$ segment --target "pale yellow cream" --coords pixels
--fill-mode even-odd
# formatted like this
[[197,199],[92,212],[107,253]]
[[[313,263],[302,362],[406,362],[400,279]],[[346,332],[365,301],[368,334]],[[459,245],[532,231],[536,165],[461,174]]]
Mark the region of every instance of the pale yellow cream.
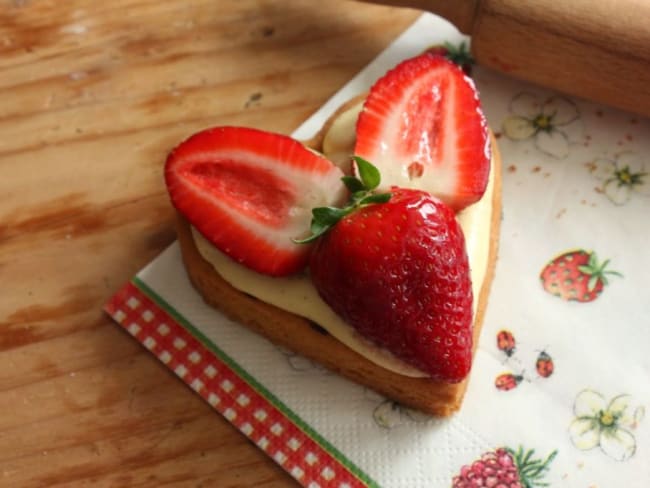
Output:
[[[192,227],[192,233],[199,251],[206,261],[210,262],[218,273],[235,288],[268,303],[310,320],[318,324],[332,336],[372,362],[396,373],[411,377],[426,377],[427,374],[405,363],[386,350],[374,345],[356,333],[354,329],[343,321],[320,297],[307,274],[281,278],[275,278],[257,273],[235,262],[217,249]],[[492,217],[493,172],[491,172],[487,189],[482,199],[458,214],[457,218],[464,232],[471,271],[472,286],[474,297],[473,310],[476,314],[477,300],[487,271],[490,243],[490,229]],[[339,117],[325,136],[324,151],[326,155],[336,162],[343,164],[352,152],[354,141],[349,135],[354,133],[356,118],[361,105],[350,109]]]

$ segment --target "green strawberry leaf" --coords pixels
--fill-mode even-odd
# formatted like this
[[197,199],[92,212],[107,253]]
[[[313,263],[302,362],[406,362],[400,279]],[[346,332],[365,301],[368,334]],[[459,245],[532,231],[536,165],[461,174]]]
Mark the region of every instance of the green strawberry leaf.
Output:
[[331,225],[324,224],[315,220],[312,220],[310,228],[311,235],[303,239],[292,239],[293,242],[297,244],[305,244],[313,242],[330,229]]
[[331,228],[331,224],[327,224],[317,221],[313,221],[310,227],[311,231],[318,236],[322,235],[324,233]]
[[353,194],[357,192],[361,192],[365,190],[365,187],[362,181],[355,177],[346,175],[341,178],[347,189]]
[[342,209],[334,207],[317,207],[312,210],[313,220],[323,225],[333,225],[336,223],[348,213],[349,213],[346,209]]
[[361,179],[351,176],[342,176],[341,181],[351,193],[350,201],[342,208],[330,207],[317,207],[312,210],[312,220],[310,226],[311,235],[303,239],[291,239],[295,243],[300,244],[313,242],[335,225],[344,217],[363,206],[388,202],[392,195],[388,193],[372,193],[377,188],[381,180],[379,170],[365,159],[355,156],[354,159],[357,164]]
[[468,64],[474,64],[475,62],[472,56],[467,47],[467,45],[463,40],[458,47],[446,41],[443,45],[447,51],[446,57],[457,64],[461,65]]
[[378,194],[372,194],[363,198],[359,203],[363,205],[374,203],[385,203],[389,201],[392,195],[389,193],[382,193]]
[[361,157],[355,155],[353,158],[357,165],[361,181],[367,190],[373,190],[377,188],[381,182],[381,178],[379,170],[373,165],[369,162]]
[[368,195],[370,193],[366,190],[361,190],[363,191],[358,191],[353,193],[351,197],[351,202],[358,202]]

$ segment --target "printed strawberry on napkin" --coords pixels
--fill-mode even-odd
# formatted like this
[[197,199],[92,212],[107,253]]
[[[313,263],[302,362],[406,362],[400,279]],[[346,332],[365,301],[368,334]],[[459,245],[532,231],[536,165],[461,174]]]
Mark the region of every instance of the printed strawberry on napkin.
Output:
[[[503,217],[498,264],[469,388],[461,412],[448,419],[435,419],[405,408],[329,372],[295,354],[282,350],[206,306],[187,280],[176,243],[160,255],[110,300],[105,309],[113,318],[303,486],[447,487],[453,486],[646,488],[650,483],[650,419],[643,418],[650,403],[650,289],[645,284],[650,268],[648,217],[650,209],[650,122],[636,116],[571,98],[473,67],[472,76],[480,90],[483,107],[501,149],[503,164]],[[365,90],[391,66],[432,46],[449,43],[445,49],[460,49],[465,40],[444,20],[425,14],[293,134],[298,139],[309,139],[340,104]]]

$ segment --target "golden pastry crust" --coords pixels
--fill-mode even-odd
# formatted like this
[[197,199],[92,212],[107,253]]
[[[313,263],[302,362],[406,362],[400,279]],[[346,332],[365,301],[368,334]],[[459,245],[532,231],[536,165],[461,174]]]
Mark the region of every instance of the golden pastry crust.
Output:
[[[211,264],[202,257],[195,244],[189,222],[179,214],[178,219],[178,237],[185,267],[192,284],[208,304],[220,310],[231,319],[244,325],[275,343],[308,358],[353,381],[372,389],[401,404],[437,416],[448,416],[460,408],[469,379],[453,384],[433,381],[427,378],[406,377],[383,368],[360,355],[331,336],[317,324],[294,314],[263,302],[234,288],[220,276]],[[501,164],[497,146],[492,137],[492,170],[494,174],[494,184],[488,268],[479,294],[473,332],[475,354],[481,330],[496,262],[501,216]],[[357,103],[359,99],[355,98],[342,106],[327,122],[317,136],[305,144],[320,150],[324,133],[338,114]]]
[[347,111],[365,100],[367,93],[363,93],[350,99],[339,107],[326,121],[317,134],[307,141],[303,141],[304,145],[320,152],[322,152],[323,143],[325,136],[332,126],[338,117]]

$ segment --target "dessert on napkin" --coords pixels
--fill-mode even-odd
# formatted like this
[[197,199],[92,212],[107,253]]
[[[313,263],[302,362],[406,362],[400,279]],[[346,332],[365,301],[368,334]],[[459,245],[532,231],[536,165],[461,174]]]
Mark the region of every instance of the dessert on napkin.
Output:
[[283,345],[403,404],[437,415],[447,415],[460,408],[480,330],[494,267],[500,215],[500,178],[498,158],[472,81],[457,66],[437,54],[427,53],[402,62],[379,79],[367,93],[346,103],[329,119],[315,138],[303,143],[282,135],[241,127],[218,127],[197,133],[176,147],[169,155],[164,172],[170,197],[179,214],[178,234],[185,266],[192,283],[207,302],[276,343]]

